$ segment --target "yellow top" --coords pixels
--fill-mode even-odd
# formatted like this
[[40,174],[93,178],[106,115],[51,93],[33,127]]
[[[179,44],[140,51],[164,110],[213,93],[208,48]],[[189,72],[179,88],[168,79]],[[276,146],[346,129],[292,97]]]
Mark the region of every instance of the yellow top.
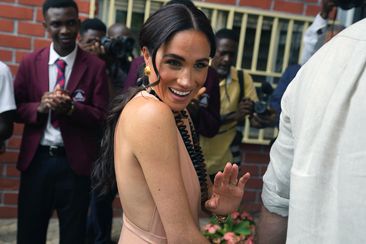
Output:
[[[233,157],[229,147],[235,136],[237,122],[233,121],[233,122],[225,124],[221,126],[217,135],[211,138],[200,136],[200,142],[209,174],[214,174],[223,169],[225,165],[228,161],[232,161]],[[222,80],[219,85],[220,87],[220,117],[238,109],[238,104],[240,92],[240,86],[238,78],[238,71],[232,66],[230,77]],[[244,92],[243,97],[247,97],[254,101],[258,100],[257,94],[255,88],[253,81],[250,75],[244,69]]]

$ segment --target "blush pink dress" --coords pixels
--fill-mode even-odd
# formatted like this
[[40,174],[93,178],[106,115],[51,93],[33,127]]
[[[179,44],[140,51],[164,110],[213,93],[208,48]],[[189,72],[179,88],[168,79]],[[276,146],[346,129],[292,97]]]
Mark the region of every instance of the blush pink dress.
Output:
[[[145,244],[149,243],[154,244],[163,244],[167,243],[166,235],[164,229],[163,225],[160,218],[159,213],[155,205],[155,210],[151,218],[151,223],[149,229],[143,229],[136,225],[123,214],[123,222],[122,229],[119,241],[119,244]],[[177,132],[179,140],[178,143],[179,147],[180,167],[185,188],[188,198],[190,210],[195,219],[198,227],[199,221],[198,217],[200,208],[200,186],[199,181],[190,157],[179,132],[177,128]],[[145,92],[143,92],[143,96],[150,96],[155,98],[156,97]],[[137,95],[138,97],[141,93]]]

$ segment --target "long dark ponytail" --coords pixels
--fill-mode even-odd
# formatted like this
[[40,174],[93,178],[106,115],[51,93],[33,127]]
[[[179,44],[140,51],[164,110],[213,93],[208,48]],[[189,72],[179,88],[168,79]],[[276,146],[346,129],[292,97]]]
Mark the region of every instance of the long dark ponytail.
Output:
[[150,16],[143,26],[140,32],[140,48],[146,47],[152,58],[152,63],[155,73],[157,74],[158,80],[152,83],[139,87],[131,88],[124,94],[116,96],[111,103],[107,116],[104,133],[101,143],[101,151],[100,156],[96,162],[92,174],[92,180],[93,188],[101,194],[107,192],[116,187],[116,180],[114,166],[114,142],[115,128],[120,115],[127,103],[139,92],[149,86],[153,86],[159,83],[160,77],[155,61],[156,55],[159,48],[166,43],[178,32],[186,30],[193,29],[203,32],[206,36],[210,44],[211,48],[210,57],[214,56],[216,48],[215,41],[215,37],[209,21],[203,12],[194,7],[186,6],[182,4],[172,4],[163,7]]

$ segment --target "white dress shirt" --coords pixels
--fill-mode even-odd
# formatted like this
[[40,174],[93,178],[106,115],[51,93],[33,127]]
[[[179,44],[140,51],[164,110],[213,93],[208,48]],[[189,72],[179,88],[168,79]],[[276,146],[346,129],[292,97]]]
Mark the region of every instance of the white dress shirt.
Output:
[[15,110],[16,106],[14,96],[14,92],[13,81],[12,76],[10,70],[7,65],[0,61],[0,113],[2,113],[11,110]]
[[[51,43],[50,49],[50,53],[48,65],[49,65],[49,90],[50,92],[54,90],[56,85],[57,74],[57,70],[55,62],[59,59],[66,61],[65,74],[65,87],[67,88],[68,81],[70,77],[75,60],[77,52],[77,44],[74,50],[66,56],[62,57],[54,50],[53,43]],[[57,146],[63,146],[63,141],[61,133],[60,128],[54,128],[51,124],[51,120],[50,113],[49,111],[47,125],[44,133],[41,139],[40,145]]]
[[278,137],[271,149],[269,166],[263,178],[264,182],[262,196],[264,206],[271,212],[284,216],[288,216],[287,243],[291,244],[312,243],[321,244],[366,243],[366,97],[366,20],[362,20],[340,33],[313,55],[309,60],[300,70],[285,92],[282,101],[282,112],[280,118],[280,129]]
[[308,28],[305,32],[303,38],[303,49],[300,60],[300,64],[304,64],[317,50],[316,51],[317,44],[320,39],[325,32],[326,32],[327,24],[327,20],[322,18],[319,13],[315,18],[313,22]]

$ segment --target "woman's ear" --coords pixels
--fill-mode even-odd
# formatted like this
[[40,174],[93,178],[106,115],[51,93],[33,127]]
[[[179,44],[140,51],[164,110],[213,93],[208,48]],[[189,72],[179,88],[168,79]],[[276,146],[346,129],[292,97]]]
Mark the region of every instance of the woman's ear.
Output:
[[149,66],[150,60],[150,55],[148,50],[147,47],[142,47],[142,51],[141,49],[144,59],[145,65],[148,66]]

